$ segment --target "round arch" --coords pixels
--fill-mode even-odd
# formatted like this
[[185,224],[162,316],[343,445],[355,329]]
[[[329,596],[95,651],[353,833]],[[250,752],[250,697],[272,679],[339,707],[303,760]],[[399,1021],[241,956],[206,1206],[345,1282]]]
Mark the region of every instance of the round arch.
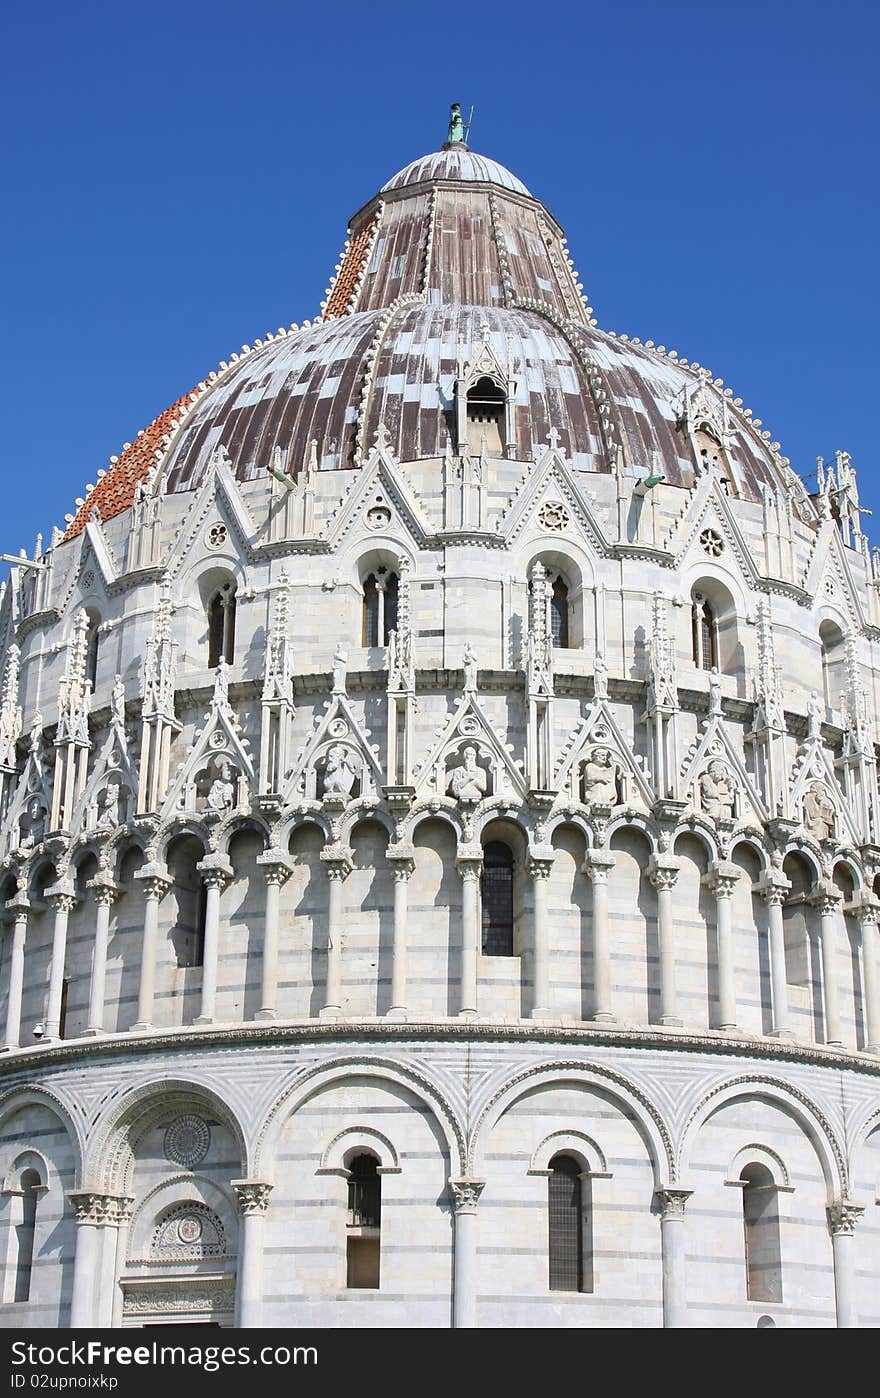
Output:
[[[69,1138],[75,1161],[75,1186],[80,1187],[84,1174],[84,1164],[86,1153],[86,1143],[73,1114],[59,1097],[47,1087],[35,1086],[13,1088],[0,1097],[0,1138],[9,1118],[18,1111],[29,1106],[41,1106],[56,1116]],[[20,1141],[15,1141],[13,1149],[21,1153],[22,1147]]]

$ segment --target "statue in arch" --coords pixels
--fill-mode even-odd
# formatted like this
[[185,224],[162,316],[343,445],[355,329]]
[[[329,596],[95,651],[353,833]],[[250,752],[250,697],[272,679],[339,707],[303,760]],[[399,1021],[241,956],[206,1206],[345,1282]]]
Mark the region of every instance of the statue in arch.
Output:
[[97,820],[96,825],[98,830],[109,831],[116,829],[120,822],[120,810],[121,784],[118,776],[112,775],[105,786],[100,792],[97,799]]
[[583,797],[585,805],[600,805],[613,806],[617,804],[617,787],[620,768],[609,748],[597,747],[590,752],[583,769]]
[[45,835],[46,819],[46,809],[39,796],[33,796],[28,801],[25,813],[20,820],[20,832],[19,847],[23,849],[32,849],[41,843]]
[[488,784],[487,774],[477,763],[477,748],[469,744],[463,751],[463,764],[453,769],[448,782],[448,790],[453,797],[464,804],[474,804],[480,801],[486,793]]
[[361,774],[361,764],[359,758],[348,748],[338,743],[330,748],[327,756],[324,774],[324,796],[342,796],[347,797],[351,795],[355,784]]
[[224,762],[221,766],[217,775],[211,785],[206,800],[207,809],[217,814],[222,814],[234,807],[236,795],[235,770],[230,763]]
[[806,830],[819,842],[829,839],[833,833],[836,814],[835,807],[824,785],[820,780],[815,780],[805,792],[803,803],[803,823]]
[[710,763],[699,779],[698,787],[700,796],[700,805],[703,812],[714,820],[729,820],[733,818],[736,789],[730,779],[730,775],[724,763],[716,759]]

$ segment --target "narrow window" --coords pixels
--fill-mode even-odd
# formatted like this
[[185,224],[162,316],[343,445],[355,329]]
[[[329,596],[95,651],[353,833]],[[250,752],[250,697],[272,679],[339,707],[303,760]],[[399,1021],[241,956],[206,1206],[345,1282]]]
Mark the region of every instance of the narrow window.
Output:
[[551,1291],[565,1291],[584,1292],[593,1290],[591,1249],[588,1245],[591,1229],[589,1202],[589,1180],[582,1178],[582,1169],[577,1160],[565,1155],[558,1155],[551,1160],[548,1184],[549,1251],[549,1287]]
[[230,665],[234,662],[236,601],[234,584],[226,583],[213,594],[208,606],[209,653],[208,663],[209,668],[217,668],[221,657]]
[[718,665],[717,624],[714,612],[705,597],[699,593],[694,593],[692,607],[692,638],[694,663],[699,668],[710,670]]
[[355,1157],[349,1166],[347,1223],[346,1232],[347,1287],[353,1289],[378,1289],[380,1280],[381,1178],[378,1173],[378,1163],[374,1156],[363,1154]]
[[514,910],[514,860],[512,851],[504,842],[492,841],[485,846],[483,870],[481,880],[482,926],[482,950],[485,955],[496,956],[513,956]]
[[27,1169],[21,1175],[21,1220],[15,1227],[16,1261],[14,1302],[27,1302],[30,1298],[37,1205],[41,1183],[39,1174],[34,1169]]
[[506,400],[504,392],[488,377],[482,377],[467,395],[467,433],[469,454],[479,456],[484,444],[489,453],[502,454],[504,447],[503,436]]
[[568,589],[561,576],[557,576],[553,586],[550,606],[551,614],[551,630],[553,646],[559,648],[569,648],[569,616]]
[[363,584],[362,641],[363,647],[386,646],[389,641],[390,632],[397,629],[398,615],[398,579],[396,574],[380,569],[375,573],[369,574]]
[[782,1302],[782,1288],[780,1236],[777,1189],[770,1171],[762,1165],[752,1164],[743,1169],[740,1178],[744,1183],[743,1202],[747,1295],[748,1300]]

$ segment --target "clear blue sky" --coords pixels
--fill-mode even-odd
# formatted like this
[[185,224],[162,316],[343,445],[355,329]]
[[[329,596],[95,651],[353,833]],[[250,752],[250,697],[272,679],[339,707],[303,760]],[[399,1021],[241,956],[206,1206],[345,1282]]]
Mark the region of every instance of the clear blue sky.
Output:
[[[549,205],[568,233],[574,259],[602,326],[663,344],[712,368],[762,418],[800,473],[841,446],[853,453],[865,502],[880,516],[877,407],[878,6],[865,0],[741,3],[493,4],[305,4],[269,0],[100,4],[50,2],[39,6],[7,6],[2,24],[4,145],[2,443],[6,493],[0,548],[31,547],[36,530],[48,532],[120,445],[237,348],[278,325],[314,316],[345,235],[346,219],[399,167],[443,141],[449,101],[476,106],[471,145],[508,165]],[[880,543],[880,517],[868,529]]]

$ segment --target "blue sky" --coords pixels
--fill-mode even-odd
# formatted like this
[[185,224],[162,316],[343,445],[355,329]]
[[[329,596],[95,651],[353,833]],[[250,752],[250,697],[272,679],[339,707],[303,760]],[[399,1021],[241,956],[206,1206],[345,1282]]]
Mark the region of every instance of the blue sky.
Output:
[[[52,527],[122,444],[238,347],[277,326],[315,315],[350,217],[399,166],[443,141],[449,101],[476,106],[471,145],[508,165],[546,202],[566,229],[576,266],[602,326],[661,343],[712,368],[761,417],[801,474],[841,447],[853,453],[865,503],[880,515],[876,394],[877,243],[878,7],[865,2],[666,3],[503,5],[241,3],[57,4],[7,7],[0,28],[4,143],[2,441],[7,497],[0,549],[16,549]],[[880,518],[867,526],[880,543]]]

